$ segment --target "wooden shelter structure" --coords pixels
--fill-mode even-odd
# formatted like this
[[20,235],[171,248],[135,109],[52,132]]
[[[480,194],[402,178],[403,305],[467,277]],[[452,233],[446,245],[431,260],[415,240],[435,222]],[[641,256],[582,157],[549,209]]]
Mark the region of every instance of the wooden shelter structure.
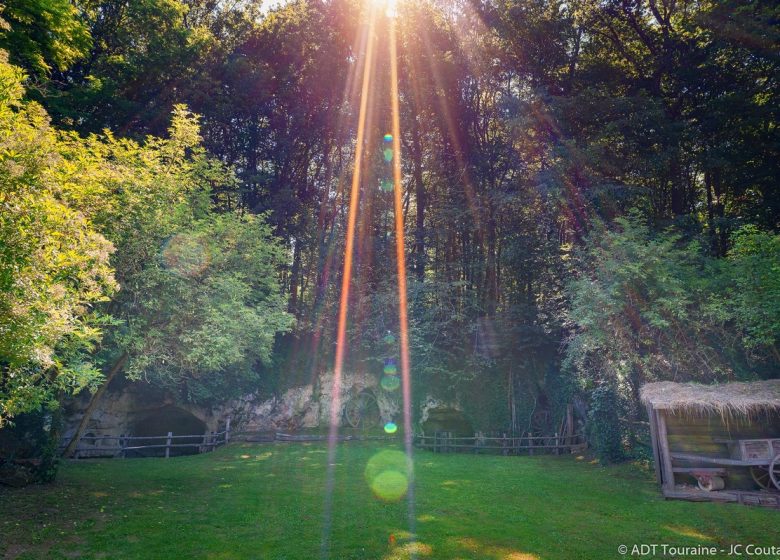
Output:
[[648,413],[656,476],[665,498],[705,501],[735,502],[780,508],[780,380],[711,385],[666,382],[650,383],[642,387],[640,395]]

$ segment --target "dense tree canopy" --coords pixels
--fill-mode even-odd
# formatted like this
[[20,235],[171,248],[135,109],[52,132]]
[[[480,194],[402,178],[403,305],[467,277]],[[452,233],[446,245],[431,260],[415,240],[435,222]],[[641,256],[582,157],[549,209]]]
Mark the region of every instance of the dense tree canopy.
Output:
[[[566,400],[617,394],[622,418],[633,418],[640,384],[660,379],[717,381],[777,376],[780,372],[778,279],[779,174],[780,10],[775,2],[623,0],[431,0],[398,4],[403,209],[408,259],[412,365],[417,399],[435,391],[459,402],[486,429],[553,431]],[[28,299],[29,321],[18,332],[36,332],[48,313],[68,313],[61,329],[6,351],[19,362],[62,345],[92,347],[93,365],[128,357],[127,374],[179,389],[190,399],[225,395],[221,388],[256,383],[262,363],[274,358],[270,376],[277,387],[293,385],[331,366],[364,57],[367,3],[356,0],[294,0],[266,13],[259,2],[220,3],[197,0],[87,0],[75,3],[37,3],[24,10],[58,16],[21,15],[28,3],[6,4],[2,45],[37,82],[27,93],[52,115],[54,129],[38,105],[22,100],[17,69],[6,65],[3,94],[7,166],[3,189],[39,184],[29,203],[36,212],[58,215],[2,254],[6,262],[41,260],[41,268],[6,268],[3,288]],[[348,347],[350,366],[381,372],[383,360],[397,351],[386,339],[398,330],[390,170],[383,138],[390,129],[388,17],[379,18],[362,172]],[[59,281],[50,242],[62,231],[80,232],[69,266],[78,270],[57,298],[18,290],[26,273]],[[3,235],[14,236],[19,218],[5,210]],[[199,127],[181,103],[201,115]]]
[[0,229],[0,277],[2,281],[0,364],[0,422],[50,403],[59,391],[72,392],[100,382],[100,364],[121,363],[130,378],[144,378],[194,401],[235,393],[256,377],[255,366],[269,361],[275,333],[287,330],[291,322],[277,283],[277,268],[285,257],[263,216],[242,214],[229,210],[235,182],[231,171],[209,157],[202,151],[197,119],[182,107],[176,107],[168,138],[148,137],[142,144],[106,134],[83,137],[51,128],[45,111],[35,102],[23,102],[22,74],[16,66],[0,62],[3,95],[0,113],[3,148]]

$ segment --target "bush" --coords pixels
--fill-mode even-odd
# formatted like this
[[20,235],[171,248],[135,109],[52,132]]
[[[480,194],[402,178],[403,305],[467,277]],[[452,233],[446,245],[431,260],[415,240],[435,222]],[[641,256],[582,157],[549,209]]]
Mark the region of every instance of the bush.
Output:
[[612,387],[606,384],[599,387],[593,391],[590,402],[589,421],[590,443],[594,448],[600,461],[604,465],[623,461],[625,457],[622,441],[623,439],[619,416],[619,404],[617,391]]
[[15,416],[14,422],[0,430],[0,484],[15,486],[23,486],[33,483],[46,483],[54,480],[59,464],[57,449],[59,441],[60,414],[58,410],[45,409]]

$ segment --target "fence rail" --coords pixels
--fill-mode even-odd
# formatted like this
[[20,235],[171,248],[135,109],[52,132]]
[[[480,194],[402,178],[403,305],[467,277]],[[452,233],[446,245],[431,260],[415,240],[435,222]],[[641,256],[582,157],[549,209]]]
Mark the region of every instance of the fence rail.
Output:
[[[520,455],[575,453],[584,450],[588,445],[583,434],[560,436],[534,436],[530,434],[519,436],[487,436],[480,433],[470,437],[457,437],[451,432],[437,432],[430,436],[422,435],[414,437],[415,445],[420,448],[443,453],[461,452],[482,453],[500,453],[506,455]],[[228,443],[231,437],[229,418],[224,431],[193,435],[176,435],[171,432],[164,436],[137,436],[121,435],[81,436],[73,458],[104,457],[109,456],[125,458],[130,451],[137,453],[146,450],[165,450],[164,457],[169,458],[172,449],[189,448],[196,448],[198,453],[208,452]],[[329,436],[316,434],[286,434],[277,432],[262,440],[268,442],[304,442],[327,441]],[[394,440],[399,436],[351,435],[343,435],[336,438],[340,441]],[[239,433],[238,438],[247,441],[253,441],[244,433]],[[192,443],[181,443],[182,440],[192,440]]]
[[[275,433],[273,441],[282,442],[308,442],[329,441],[331,436],[319,434],[305,434],[297,435],[293,434]],[[390,435],[371,435],[351,434],[349,435],[337,435],[334,440],[341,442],[348,441],[394,441],[399,437]]]
[[480,453],[499,452],[506,455],[513,454],[553,454],[581,452],[588,445],[583,434],[576,434],[569,436],[535,436],[531,435],[490,437],[477,434],[471,437],[456,437],[450,432],[437,432],[431,436],[416,436],[415,441],[416,446],[436,452],[465,452]]
[[[171,432],[163,436],[143,436],[119,435],[81,436],[73,456],[75,459],[105,457],[117,457],[126,458],[129,452],[140,454],[145,450],[157,450],[164,449],[164,456],[169,459],[172,449],[195,448],[197,453],[208,452],[228,443],[230,439],[230,420],[228,417],[224,431],[193,435],[178,435]],[[192,443],[181,443],[181,440],[192,440]],[[164,443],[147,443],[149,442],[164,441]]]

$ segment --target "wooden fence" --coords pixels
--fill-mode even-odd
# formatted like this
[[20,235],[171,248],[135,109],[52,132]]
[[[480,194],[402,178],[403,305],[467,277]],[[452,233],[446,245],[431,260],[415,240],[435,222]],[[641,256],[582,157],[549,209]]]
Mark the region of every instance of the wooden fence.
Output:
[[447,453],[457,452],[466,453],[495,453],[507,455],[521,455],[575,453],[583,451],[587,447],[587,443],[583,435],[577,434],[570,436],[534,436],[530,434],[519,436],[503,435],[496,437],[485,436],[480,434],[470,437],[455,437],[452,432],[437,432],[431,436],[416,436],[415,441],[416,446],[436,452]]
[[[415,445],[420,448],[443,453],[495,453],[507,455],[521,455],[575,453],[583,451],[588,445],[582,434],[567,436],[535,436],[531,435],[513,436],[509,435],[491,436],[476,434],[471,437],[457,437],[451,432],[442,431],[430,436],[415,436]],[[162,449],[166,458],[170,457],[171,451],[180,448],[196,449],[197,453],[208,452],[228,443],[231,439],[230,422],[228,418],[224,431],[197,435],[176,435],[171,432],[164,436],[82,436],[74,454],[74,458],[105,457],[125,457],[135,455],[146,455],[148,451],[157,452]],[[292,434],[276,433],[263,437],[262,442],[306,442],[327,441],[329,436],[317,434]],[[397,440],[399,436],[351,435],[340,435],[337,441]],[[256,441],[245,434],[239,434],[239,439],[246,441]]]
[[75,458],[119,457],[124,458],[135,455],[146,456],[150,450],[155,454],[164,450],[164,457],[169,458],[172,450],[184,448],[195,449],[197,453],[208,452],[228,443],[230,439],[230,420],[228,417],[224,431],[195,435],[176,435],[171,432],[164,436],[133,436],[127,435],[113,436],[109,435],[95,436],[81,436],[73,456]]
[[[281,442],[315,442],[330,441],[330,436],[321,434],[302,434],[298,435],[294,434],[275,433],[274,437],[272,441]],[[335,440],[340,442],[355,441],[394,441],[398,439],[398,436],[388,435],[371,435],[352,434],[348,435],[336,435]]]

